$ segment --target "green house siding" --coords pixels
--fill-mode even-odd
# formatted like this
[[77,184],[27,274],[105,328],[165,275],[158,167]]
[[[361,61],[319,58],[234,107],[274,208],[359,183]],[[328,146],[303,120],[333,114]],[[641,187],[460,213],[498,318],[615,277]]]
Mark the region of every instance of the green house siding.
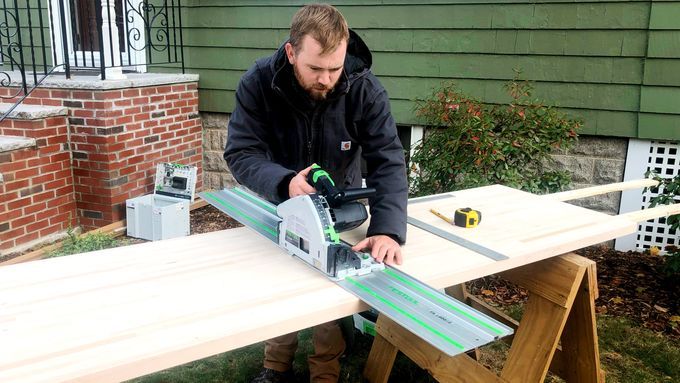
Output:
[[[7,1],[0,5],[0,42],[3,47],[0,68],[4,71],[16,70],[18,65],[22,65],[32,71],[34,64],[39,71],[51,68],[53,60],[52,46],[47,5],[47,0],[41,2],[42,7],[37,9],[37,1],[32,0],[28,3],[23,1],[18,2],[16,11],[13,2]],[[21,38],[22,56],[13,49],[8,49],[8,40],[12,41],[14,49],[18,44]],[[26,4],[32,5],[27,9]],[[17,28],[17,22],[21,27]]]
[[[520,69],[524,78],[535,82],[536,96],[561,107],[586,121],[585,133],[600,135],[668,139],[680,139],[680,15],[680,1],[554,1],[537,3],[513,0],[478,1],[331,0],[343,12],[352,28],[367,42],[374,55],[374,70],[389,92],[395,117],[399,123],[415,124],[414,100],[425,96],[444,80],[454,80],[464,91],[492,104],[509,100],[501,86],[514,77],[514,69]],[[200,74],[200,107],[202,111],[231,112],[234,105],[234,93],[240,77],[256,59],[271,54],[286,38],[291,17],[305,1],[185,0],[183,6],[185,61],[188,72]]]
[[660,138],[680,140],[680,1],[670,1],[664,2],[654,1],[650,6],[650,13],[648,46],[640,97],[640,110],[638,122],[638,137],[643,138]]

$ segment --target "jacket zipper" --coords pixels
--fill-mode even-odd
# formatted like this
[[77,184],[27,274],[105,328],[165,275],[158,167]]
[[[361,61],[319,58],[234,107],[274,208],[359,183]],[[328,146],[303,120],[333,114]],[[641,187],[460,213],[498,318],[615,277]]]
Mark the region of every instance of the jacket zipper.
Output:
[[[314,154],[319,152],[318,148],[320,144],[320,140],[322,132],[322,127],[318,126],[318,120],[323,108],[323,103],[322,103],[314,107],[312,114],[311,121],[308,131],[308,159],[307,164],[312,164],[314,158]],[[322,158],[317,158],[317,162],[321,162]],[[319,163],[320,167],[324,164]]]

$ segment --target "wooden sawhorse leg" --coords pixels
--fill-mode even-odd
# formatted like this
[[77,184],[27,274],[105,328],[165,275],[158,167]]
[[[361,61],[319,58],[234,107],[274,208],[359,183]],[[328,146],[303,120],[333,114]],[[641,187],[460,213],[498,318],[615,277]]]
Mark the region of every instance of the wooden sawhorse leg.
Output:
[[600,368],[596,329],[594,300],[597,294],[595,263],[575,254],[566,254],[505,272],[502,276],[528,289],[530,293],[521,322],[515,334],[505,366],[498,376],[465,354],[449,357],[384,316],[379,316],[376,326],[376,336],[363,375],[370,383],[386,383],[398,351],[403,353],[440,382],[515,382],[520,383],[543,382],[549,369],[569,382],[604,382]]

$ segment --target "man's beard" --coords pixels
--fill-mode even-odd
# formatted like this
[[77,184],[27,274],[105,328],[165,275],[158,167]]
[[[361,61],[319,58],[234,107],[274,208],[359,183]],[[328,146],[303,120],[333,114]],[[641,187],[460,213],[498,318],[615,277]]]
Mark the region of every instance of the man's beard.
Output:
[[296,65],[293,64],[294,74],[298,83],[307,93],[313,100],[317,101],[321,101],[325,100],[327,96],[333,89],[333,87],[327,87],[321,84],[305,84],[302,78],[297,69]]

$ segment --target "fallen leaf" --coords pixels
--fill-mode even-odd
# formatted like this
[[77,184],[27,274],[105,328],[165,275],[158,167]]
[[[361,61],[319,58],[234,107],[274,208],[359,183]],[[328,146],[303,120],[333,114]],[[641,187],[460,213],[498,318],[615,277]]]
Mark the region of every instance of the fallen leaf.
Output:
[[667,313],[668,311],[668,309],[657,305],[653,305],[654,309],[658,311],[663,313]]
[[660,250],[659,248],[655,246],[651,246],[649,249],[649,254],[655,256],[657,256],[659,254]]
[[622,355],[618,353],[614,352],[605,352],[603,356],[608,359],[614,360],[618,360],[622,359]]
[[622,304],[624,300],[621,297],[617,296],[618,297],[611,298],[610,301],[611,302],[615,304]]
[[641,293],[647,290],[647,288],[645,287],[637,287],[636,290],[636,292]]
[[492,296],[496,294],[492,291],[487,289],[485,289],[481,291],[482,295],[487,296]]
[[676,315],[670,317],[670,322],[680,322],[680,316]]

